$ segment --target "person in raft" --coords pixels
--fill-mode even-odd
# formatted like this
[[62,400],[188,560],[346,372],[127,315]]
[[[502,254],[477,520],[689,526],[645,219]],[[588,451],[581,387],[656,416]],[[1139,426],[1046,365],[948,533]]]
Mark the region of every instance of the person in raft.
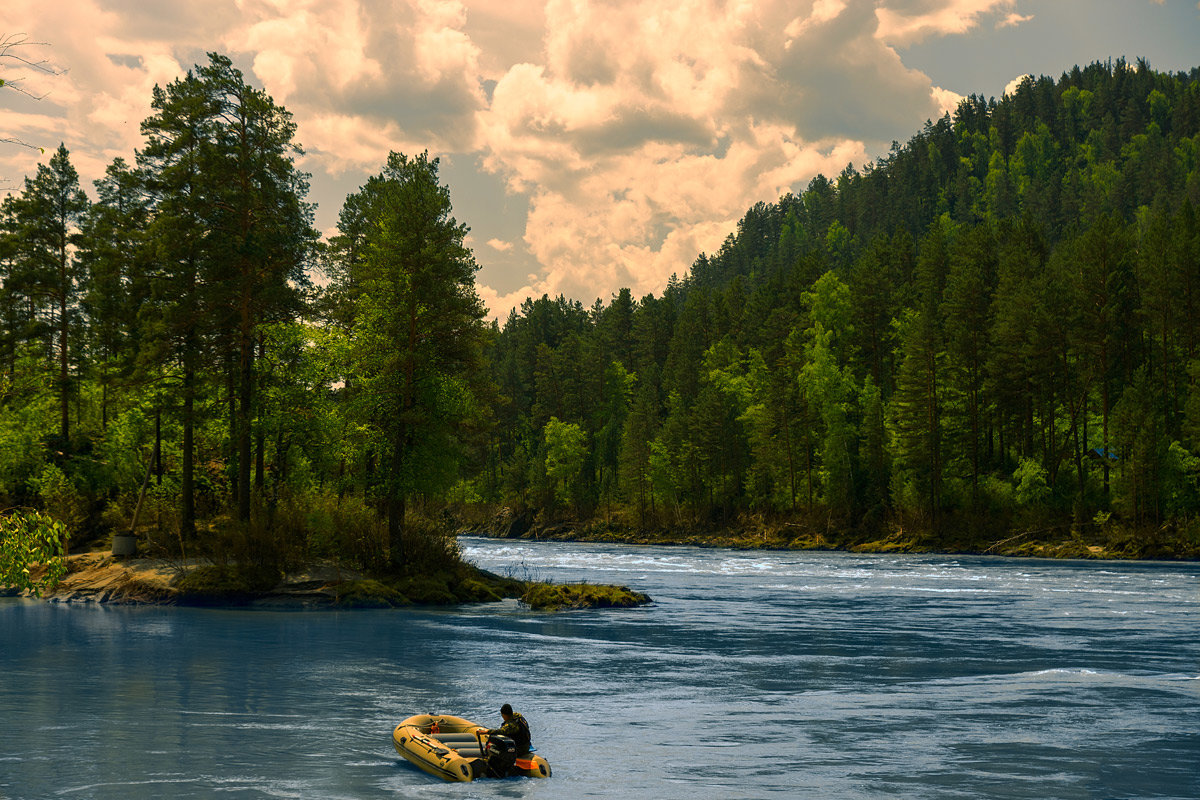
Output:
[[497,734],[509,737],[516,744],[517,755],[524,755],[530,752],[531,744],[530,728],[525,718],[519,713],[514,712],[510,704],[505,703],[501,708],[500,712],[504,722],[500,728],[488,730],[488,734]]

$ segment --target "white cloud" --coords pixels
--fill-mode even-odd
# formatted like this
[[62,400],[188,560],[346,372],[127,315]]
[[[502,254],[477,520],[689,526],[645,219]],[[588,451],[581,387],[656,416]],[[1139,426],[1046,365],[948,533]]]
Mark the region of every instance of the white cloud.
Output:
[[639,292],[660,291],[670,274],[685,272],[700,251],[716,251],[749,205],[802,188],[816,173],[837,174],[849,161],[868,161],[866,141],[887,141],[956,105],[960,96],[933,86],[925,75],[904,67],[895,51],[878,36],[873,1],[818,0],[806,3],[720,3],[713,0],[650,0],[636,4],[552,0],[546,7],[547,32],[543,62],[514,64],[497,82],[490,107],[480,114],[486,167],[506,177],[511,190],[531,194],[524,243],[544,270],[532,286],[536,294],[567,294],[587,301],[626,285]]
[[981,16],[1003,9],[1012,9],[1015,5],[1015,0],[884,0],[876,12],[879,24],[878,37],[891,45],[902,46],[915,43],[934,35],[962,34],[976,27]]
[[806,16],[798,16],[787,25],[784,32],[788,38],[785,47],[791,47],[795,39],[800,38],[814,29],[837,18],[846,8],[848,4],[843,0],[815,0],[810,13]]
[[1016,91],[1024,81],[1032,77],[1030,74],[1022,74],[1011,80],[1004,88],[1002,94],[1006,96],[1015,94]]
[[[0,125],[21,129],[24,139],[49,151],[61,142],[66,144],[85,185],[102,175],[105,167],[116,155],[131,158],[134,147],[140,144],[139,123],[150,114],[151,89],[155,83],[165,83],[182,71],[168,46],[139,38],[139,29],[127,27],[121,15],[90,0],[48,0],[41,2],[18,0],[5,8],[6,27],[30,32],[30,39],[49,43],[37,53],[59,72],[54,75],[31,73],[23,88],[42,99],[23,102],[17,115],[6,109]],[[10,178],[36,171],[36,163],[47,159],[36,150],[6,147],[0,150],[0,175]],[[213,18],[221,16],[215,7]]]
[[[639,293],[660,291],[669,275],[685,273],[700,251],[716,251],[749,205],[803,188],[818,171],[833,176],[850,161],[861,165],[924,122],[954,108],[962,98],[904,64],[898,49],[923,39],[973,30],[994,16],[998,25],[1021,19],[1014,0],[446,0],[162,0],[9,0],[6,25],[53,41],[52,58],[70,72],[43,82],[51,93],[44,101],[6,109],[0,123],[24,138],[52,145],[64,139],[85,182],[100,176],[113,156],[132,157],[154,84],[167,84],[212,49],[225,51],[294,116],[317,198],[330,218],[343,198],[327,188],[379,170],[389,150],[469,155],[529,200],[523,230],[488,228],[487,254],[521,276],[502,282],[514,292],[479,287],[493,309],[533,293],[606,298],[623,285]],[[0,152],[0,176],[32,173],[38,153],[12,148]]]
[[467,10],[458,0],[304,0],[292,3],[247,2],[242,21],[225,38],[234,51],[253,53],[254,75],[296,116],[299,140],[304,142],[314,161],[336,172],[352,168],[375,170],[383,163],[389,150],[452,152],[469,152],[476,147],[475,113],[487,103],[479,83],[479,49],[464,32]]
[[1019,25],[1032,20],[1035,15],[1023,15],[1013,12],[996,23],[997,29],[1011,27],[1015,27]]
[[935,102],[940,112],[939,116],[943,114],[949,113],[953,115],[958,106],[965,98],[964,96],[947,89],[939,87],[933,87],[932,91]]

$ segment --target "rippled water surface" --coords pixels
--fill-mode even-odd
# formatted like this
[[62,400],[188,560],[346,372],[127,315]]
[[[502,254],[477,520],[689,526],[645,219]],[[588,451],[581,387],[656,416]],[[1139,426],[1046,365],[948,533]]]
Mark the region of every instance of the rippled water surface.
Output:
[[[625,584],[653,595],[654,605],[639,609],[536,614],[510,602],[440,611],[288,612],[73,606],[0,599],[0,799],[67,798],[784,798],[1199,798],[1200,775],[1200,565],[1060,562],[974,558],[773,553],[463,539],[466,555],[481,566],[518,577]],[[400,760],[390,745],[390,728],[413,712],[447,712],[498,724],[497,706],[506,700],[525,713],[554,777],[446,785]]]

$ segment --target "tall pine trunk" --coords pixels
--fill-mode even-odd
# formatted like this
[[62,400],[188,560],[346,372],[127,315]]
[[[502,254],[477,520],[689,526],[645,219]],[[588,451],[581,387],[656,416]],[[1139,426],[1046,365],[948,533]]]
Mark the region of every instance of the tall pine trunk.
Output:
[[60,427],[60,433],[64,447],[68,447],[70,431],[70,417],[69,410],[70,388],[69,371],[68,338],[69,334],[65,267],[62,271],[62,278],[64,282],[60,299],[59,338],[60,342],[59,355]]
[[248,311],[244,306],[242,320],[243,328],[239,337],[239,396],[237,426],[237,448],[238,454],[237,475],[238,519],[244,523],[250,520],[251,496],[252,433],[251,428],[254,387],[253,365],[254,361],[254,342],[247,329]]
[[406,509],[405,498],[400,486],[398,478],[403,468],[406,431],[406,427],[402,424],[394,441],[391,462],[391,484],[387,489],[387,499],[386,503],[389,547],[389,559],[393,568],[399,570],[403,568],[406,562],[406,556],[403,539]]
[[181,481],[181,507],[180,530],[181,536],[186,539],[194,537],[195,531],[195,496],[194,463],[195,459],[194,434],[195,367],[194,334],[189,332],[185,346],[183,384],[183,433]]

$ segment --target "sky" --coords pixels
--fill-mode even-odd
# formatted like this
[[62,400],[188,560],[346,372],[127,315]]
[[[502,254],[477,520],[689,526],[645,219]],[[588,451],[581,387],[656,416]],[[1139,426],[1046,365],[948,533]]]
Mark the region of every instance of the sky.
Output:
[[803,190],[817,173],[834,177],[850,162],[860,169],[972,94],[998,98],[1024,74],[1058,76],[1073,66],[1123,57],[1169,72],[1200,66],[1200,3],[1189,0],[374,0],[7,0],[0,14],[0,37],[23,42],[7,53],[46,63],[53,75],[0,57],[0,77],[20,82],[0,89],[0,141],[0,168],[0,192],[17,190],[62,141],[88,190],[116,156],[130,160],[142,143],[138,126],[150,113],[151,92],[219,51],[293,114],[319,230],[332,233],[344,198],[381,170],[389,151],[436,156],[458,220],[470,226],[479,295],[501,321],[527,297],[561,294],[589,305],[628,286],[636,297],[661,292],[672,274],[684,275],[701,252],[715,252],[750,205]]

